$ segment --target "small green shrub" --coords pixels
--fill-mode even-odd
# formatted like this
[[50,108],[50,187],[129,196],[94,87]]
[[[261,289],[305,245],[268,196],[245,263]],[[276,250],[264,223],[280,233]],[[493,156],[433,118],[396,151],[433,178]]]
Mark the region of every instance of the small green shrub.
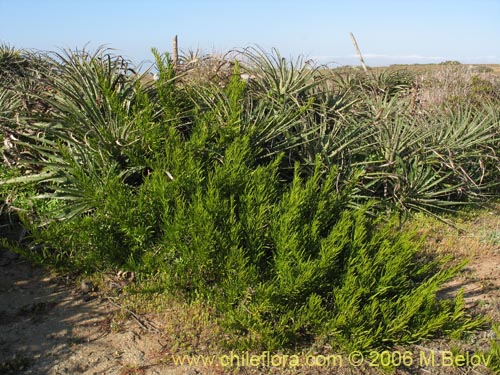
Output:
[[460,65],[462,64],[458,61],[454,60],[446,60],[448,61],[444,61],[439,64],[441,65]]
[[470,68],[474,73],[491,73],[495,70],[491,67],[486,65],[471,65]]
[[488,98],[493,99],[500,100],[500,95],[498,91],[498,87],[496,87],[492,81],[480,77],[477,75],[473,75],[471,81],[471,94],[477,98],[477,100],[484,100]]

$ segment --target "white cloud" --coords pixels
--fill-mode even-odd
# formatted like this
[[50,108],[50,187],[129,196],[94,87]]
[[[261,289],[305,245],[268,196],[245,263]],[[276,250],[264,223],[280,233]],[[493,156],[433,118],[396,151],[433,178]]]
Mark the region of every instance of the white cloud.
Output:
[[[426,56],[418,54],[395,55],[374,53],[364,53],[363,57],[367,65],[384,65],[401,63],[405,64],[420,63],[436,63],[449,60],[456,60],[465,63],[500,63],[500,57],[496,56],[475,56],[471,57],[443,56]],[[350,54],[346,55],[323,55],[311,56],[310,58],[320,63],[345,65],[354,64],[359,64],[359,60],[357,54]]]
[[416,54],[400,55],[374,54],[376,53],[368,53],[363,55],[364,58],[384,59],[393,60],[406,60],[410,59],[421,60],[441,60],[446,59],[446,57],[440,56],[424,56]]

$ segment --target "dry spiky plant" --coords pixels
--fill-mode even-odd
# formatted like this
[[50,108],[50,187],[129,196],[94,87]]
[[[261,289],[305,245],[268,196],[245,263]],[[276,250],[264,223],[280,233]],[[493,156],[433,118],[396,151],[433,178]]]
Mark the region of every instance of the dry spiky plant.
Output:
[[190,50],[183,52],[179,58],[178,65],[175,67],[178,75],[182,75],[181,82],[192,84],[201,84],[209,82],[214,83],[222,87],[226,86],[233,73],[235,59],[235,55],[233,51],[224,54],[216,53],[216,52],[209,54],[198,49],[196,50]]

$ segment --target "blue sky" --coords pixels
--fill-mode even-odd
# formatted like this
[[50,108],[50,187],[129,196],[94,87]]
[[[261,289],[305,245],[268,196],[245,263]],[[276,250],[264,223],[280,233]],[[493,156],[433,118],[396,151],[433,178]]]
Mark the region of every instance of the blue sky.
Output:
[[136,62],[151,59],[150,47],[156,47],[161,51],[170,51],[172,37],[178,33],[180,50],[201,49],[205,52],[224,52],[232,48],[258,44],[266,49],[276,47],[285,56],[305,55],[322,63],[343,64],[358,64],[348,33],[353,32],[368,65],[385,65],[397,63],[422,63],[458,60],[464,63],[500,63],[500,0],[375,0],[371,1],[301,0],[233,0],[144,0],[140,1],[124,0],[0,0],[0,42],[19,48],[31,48],[45,50],[82,47],[88,42],[92,48],[105,44]]

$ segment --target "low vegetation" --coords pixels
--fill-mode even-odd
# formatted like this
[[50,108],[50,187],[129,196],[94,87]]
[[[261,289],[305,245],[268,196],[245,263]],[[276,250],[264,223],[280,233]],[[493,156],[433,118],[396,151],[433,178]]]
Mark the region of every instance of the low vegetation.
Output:
[[19,217],[28,234],[7,244],[37,262],[88,273],[116,268],[134,271],[145,293],[165,293],[187,303],[201,301],[216,309],[216,319],[228,334],[225,344],[231,347],[280,350],[324,342],[343,350],[364,350],[416,343],[424,339],[446,336],[458,338],[484,325],[482,317],[470,318],[460,295],[452,299],[437,298],[439,291],[464,265],[443,257],[424,255],[418,234],[398,229],[416,211],[446,221],[443,215],[467,204],[483,203],[498,194],[500,130],[498,83],[476,75],[464,86],[463,97],[451,93],[433,101],[423,95],[426,89],[409,70],[362,73],[334,73],[306,62],[284,60],[276,50],[268,53],[258,48],[244,49],[231,59],[187,58],[175,67],[169,56],[153,50],[157,81],[147,72],[140,75],[131,63],[105,49],[73,51],[47,54],[33,53],[0,47],[0,83],[0,126],[5,164],[2,168],[2,226],[7,227]]

